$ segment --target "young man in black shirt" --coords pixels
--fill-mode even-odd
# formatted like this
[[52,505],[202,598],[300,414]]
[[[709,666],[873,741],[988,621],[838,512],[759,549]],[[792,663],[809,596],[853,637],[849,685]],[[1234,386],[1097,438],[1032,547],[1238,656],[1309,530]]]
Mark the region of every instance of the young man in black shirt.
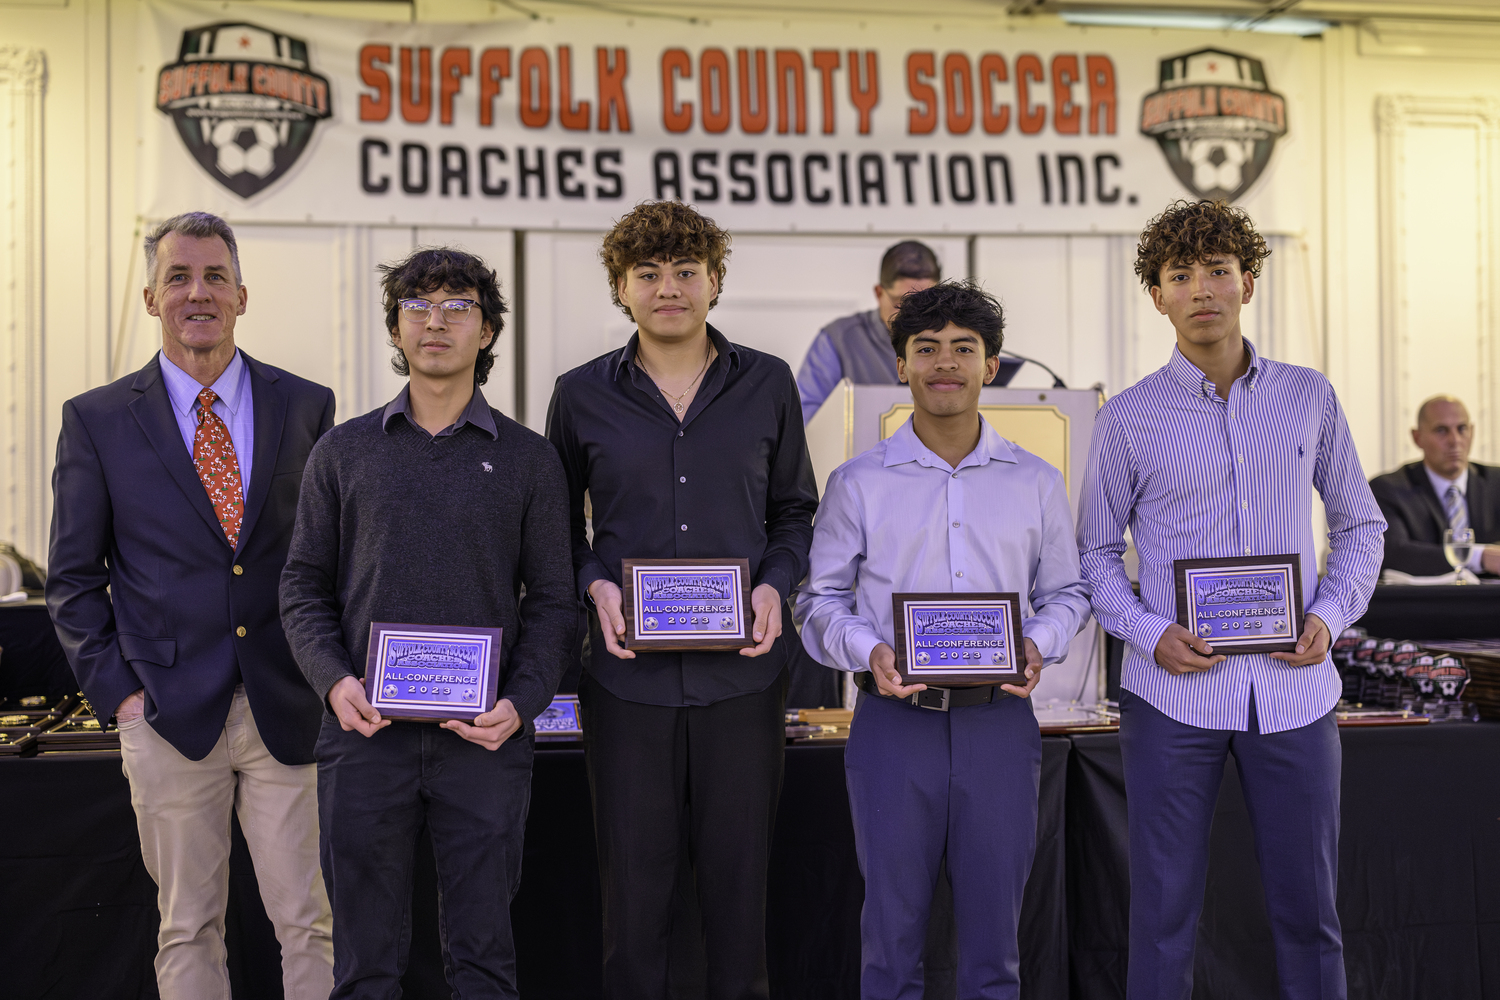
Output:
[[[455,997],[517,998],[509,905],[518,885],[534,748],[531,720],[548,705],[576,641],[579,614],[566,539],[566,485],[556,454],[544,439],[488,406],[480,389],[494,362],[492,349],[505,309],[494,273],[477,257],[451,249],[424,249],[383,270],[387,324],[396,353],[392,364],[410,383],[389,405],[332,429],[316,445],[307,463],[292,544],[281,582],[281,614],[298,664],[327,708],[316,748],[323,875],[334,912],[334,998],[383,998],[396,994],[406,962],[414,842],[424,823],[430,832],[439,876],[445,968]],[[472,722],[391,722],[369,704],[363,684],[371,622],[502,628],[499,700]]]
[[[606,235],[602,252],[614,300],[639,326],[628,345],[560,377],[548,415],[548,435],[562,456],[571,502],[573,561],[579,594],[591,602],[591,653],[580,689],[585,747],[594,807],[604,911],[604,989],[608,1000],[659,1000],[667,995],[672,902],[681,854],[691,857],[705,943],[708,998],[767,997],[764,929],[767,862],[783,767],[785,695],[792,644],[798,641],[784,602],[807,571],[816,493],[794,378],[783,360],[732,343],[706,322],[723,284],[729,236],[711,221],[678,202],[640,204]],[[622,647],[621,560],[625,558],[742,558],[749,561],[754,645],[735,652],[636,652]],[[585,492],[592,506],[592,545],[585,532]]]

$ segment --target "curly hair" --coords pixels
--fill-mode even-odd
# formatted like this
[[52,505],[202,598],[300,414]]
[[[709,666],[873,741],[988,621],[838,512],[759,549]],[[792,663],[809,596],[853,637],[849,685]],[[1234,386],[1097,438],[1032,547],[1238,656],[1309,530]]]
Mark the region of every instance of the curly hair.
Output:
[[950,324],[977,333],[984,344],[986,358],[996,356],[1003,347],[1004,313],[1000,303],[979,285],[971,280],[951,280],[905,295],[890,323],[891,342],[897,356],[904,359],[906,347],[911,337],[929,331],[940,331]]
[[1146,289],[1159,285],[1161,269],[1175,265],[1205,262],[1215,256],[1234,256],[1239,260],[1241,269],[1259,277],[1264,260],[1271,252],[1247,213],[1222,201],[1199,201],[1195,203],[1179,199],[1149,222],[1140,236],[1134,269]]
[[452,290],[473,289],[483,321],[488,324],[493,334],[489,344],[481,348],[476,359],[474,378],[477,385],[484,385],[495,363],[494,350],[504,326],[503,315],[509,310],[500,292],[497,273],[477,256],[452,247],[420,247],[398,262],[379,265],[387,327],[393,346],[392,368],[399,376],[408,377],[410,373],[408,359],[396,343],[400,301],[447,288]]
[[[686,258],[704,262],[710,272],[718,275],[718,292],[722,295],[731,237],[712,220],[679,201],[644,201],[617,221],[602,243],[600,255],[607,271],[612,301],[630,318],[635,319],[619,297],[618,284],[630,269],[643,261],[669,261]],[[718,301],[717,293],[709,305],[711,309]]]

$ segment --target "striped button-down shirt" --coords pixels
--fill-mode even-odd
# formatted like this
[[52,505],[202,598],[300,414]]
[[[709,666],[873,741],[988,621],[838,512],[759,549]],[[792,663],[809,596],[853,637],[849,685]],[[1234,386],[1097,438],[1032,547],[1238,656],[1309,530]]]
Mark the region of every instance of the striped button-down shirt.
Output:
[[[1174,559],[1300,553],[1305,610],[1325,622],[1333,637],[1363,614],[1382,562],[1384,522],[1363,473],[1341,408],[1329,381],[1317,371],[1261,358],[1249,342],[1250,370],[1231,385],[1228,401],[1218,398],[1214,384],[1175,348],[1169,364],[1111,399],[1097,416],[1081,503],[1078,533],[1082,570],[1091,583],[1093,612],[1106,630],[1129,643],[1121,685],[1178,722],[1203,728],[1245,731],[1252,689],[1261,732],[1272,733],[1302,727],[1322,717],[1336,704],[1342,685],[1331,661],[1295,668],[1266,654],[1233,655],[1207,672],[1173,675],[1155,663],[1154,650],[1165,629],[1176,621]],[[1330,544],[1326,575],[1319,581],[1311,525],[1313,488],[1324,499]],[[1140,598],[1134,595],[1122,563],[1127,527],[1139,553]]]

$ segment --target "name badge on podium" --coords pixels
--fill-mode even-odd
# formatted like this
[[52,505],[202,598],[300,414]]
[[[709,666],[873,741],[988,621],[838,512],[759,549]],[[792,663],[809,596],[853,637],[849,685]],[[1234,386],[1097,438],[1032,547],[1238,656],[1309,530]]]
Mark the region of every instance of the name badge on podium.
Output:
[[497,699],[502,629],[371,622],[365,679],[366,697],[384,718],[435,722],[454,719],[468,723],[494,707]]
[[1175,560],[1177,623],[1212,644],[1215,654],[1293,652],[1304,625],[1299,554],[1279,555]]
[[749,563],[744,559],[622,559],[623,600],[627,628],[622,645],[635,651],[714,651],[733,650],[756,645],[750,634]]
[[923,683],[959,687],[1007,683],[1026,684],[1019,594],[1015,593],[898,593],[892,595],[895,632],[896,667],[903,684]]

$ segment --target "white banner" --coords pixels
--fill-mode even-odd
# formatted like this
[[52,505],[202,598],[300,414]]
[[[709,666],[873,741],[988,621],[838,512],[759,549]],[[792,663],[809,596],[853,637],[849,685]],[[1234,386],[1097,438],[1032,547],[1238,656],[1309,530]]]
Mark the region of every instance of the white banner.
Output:
[[251,5],[151,0],[140,30],[145,75],[141,213],[153,219],[200,207],[237,220],[600,229],[643,198],[682,198],[738,231],[881,232],[1132,232],[1173,198],[1224,197],[1247,205],[1265,230],[1301,229],[1309,142],[1302,139],[1308,77],[1300,38],[1071,28],[941,31],[908,23],[716,22],[709,25],[609,18],[451,25],[375,23],[316,17]]

